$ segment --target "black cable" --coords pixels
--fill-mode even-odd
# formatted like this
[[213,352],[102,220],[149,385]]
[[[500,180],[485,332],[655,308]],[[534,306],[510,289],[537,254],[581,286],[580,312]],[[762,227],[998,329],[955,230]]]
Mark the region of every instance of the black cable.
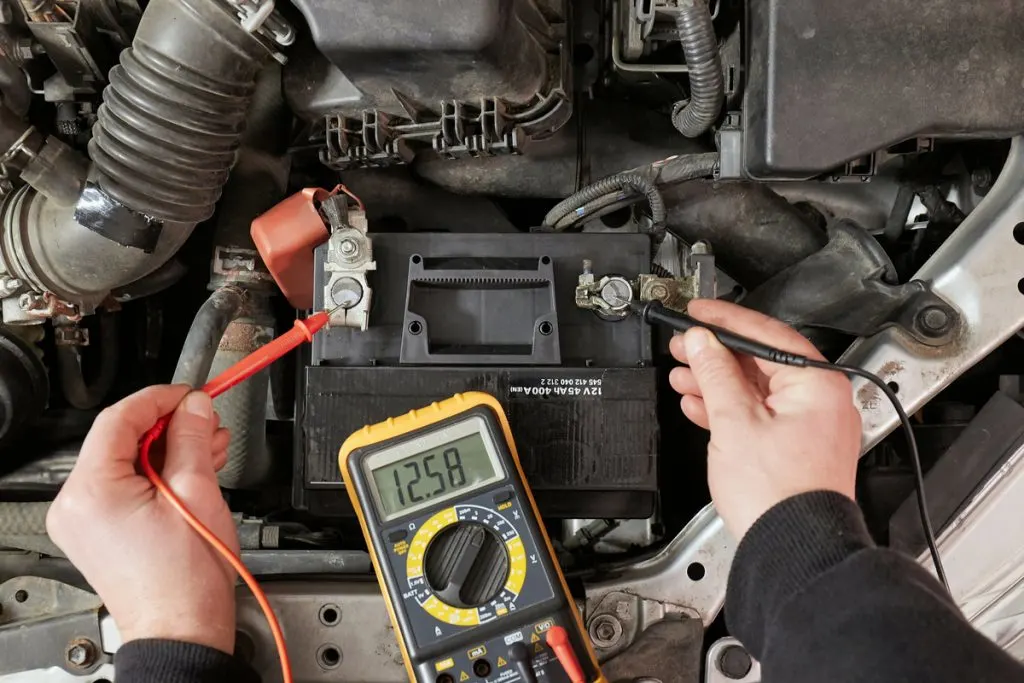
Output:
[[814,360],[801,355],[787,352],[739,335],[719,327],[701,322],[687,315],[665,309],[663,305],[656,301],[641,303],[633,301],[629,303],[630,309],[649,324],[659,323],[679,331],[700,327],[711,330],[723,345],[733,351],[783,365],[812,368],[840,372],[849,376],[858,376],[876,385],[891,403],[897,414],[905,434],[911,460],[914,471],[918,510],[926,541],[937,576],[948,593],[950,589],[937,546],[933,527],[926,500],[923,472],[919,450],[910,420],[897,395],[881,378],[866,370],[856,367]]
[[819,361],[808,359],[804,366],[814,368],[839,371],[849,376],[858,376],[876,385],[885,395],[897,413],[905,435],[911,462],[913,467],[918,510],[926,541],[937,575],[947,592],[950,592],[948,581],[940,557],[926,499],[923,470],[918,447],[909,417],[895,392],[877,375],[857,367]]

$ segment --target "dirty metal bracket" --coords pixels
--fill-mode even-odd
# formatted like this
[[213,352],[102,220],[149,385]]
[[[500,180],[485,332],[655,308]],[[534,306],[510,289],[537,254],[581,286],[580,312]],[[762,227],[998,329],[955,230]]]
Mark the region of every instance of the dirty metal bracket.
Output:
[[651,558],[624,568],[607,580],[585,584],[586,603],[585,616],[599,659],[606,659],[626,649],[640,632],[663,619],[685,617],[699,619],[707,628],[723,608],[730,564],[735,551],[735,542],[712,506],[708,505],[663,549]]
[[[874,336],[858,340],[843,356],[840,362],[861,367],[896,385],[897,393],[905,409],[912,414],[965,372],[1024,327],[1024,243],[1024,158],[1024,138],[1013,138],[1008,159],[993,189],[913,278],[928,283],[932,292],[957,310],[960,320],[960,334],[943,348],[934,348],[914,342],[896,328],[889,328]],[[898,426],[899,420],[892,406],[866,380],[854,380],[855,401],[863,419],[862,449],[867,452]]]

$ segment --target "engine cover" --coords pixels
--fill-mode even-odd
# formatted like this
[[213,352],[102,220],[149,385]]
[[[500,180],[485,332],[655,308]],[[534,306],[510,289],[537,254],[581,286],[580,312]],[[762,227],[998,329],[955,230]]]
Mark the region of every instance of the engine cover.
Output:
[[442,100],[478,104],[481,99],[497,98],[513,106],[529,104],[547,85],[550,74],[547,54],[540,42],[550,28],[531,0],[433,0],[429,2],[409,2],[405,0],[294,0],[308,22],[320,59],[309,53],[294,56],[285,72],[285,89],[290,103],[298,113],[310,116],[339,113],[358,119],[363,110],[374,109],[389,115],[410,117],[409,104],[440,116]]
[[917,136],[1006,137],[1024,131],[1024,52],[1020,48],[1020,28],[1024,23],[1024,3],[1008,0],[979,3],[956,0],[930,0],[926,3],[909,0],[765,0],[749,3],[750,50],[749,86],[744,105],[745,163],[749,176],[805,178],[826,172],[854,159]]
[[[590,256],[601,271],[633,275],[650,269],[650,240],[644,235],[582,234],[373,234],[376,271],[368,273],[373,299],[369,329],[328,328],[314,339],[311,364],[301,378],[297,471],[293,503],[318,515],[352,514],[337,466],[338,446],[355,430],[461,391],[480,390],[496,396],[507,410],[524,468],[545,516],[642,518],[652,514],[657,493],[658,426],[656,404],[656,371],[651,365],[651,330],[636,319],[608,323],[574,305],[575,288],[582,258]],[[325,307],[323,270],[325,247],[317,252],[316,307]],[[415,363],[403,363],[410,335],[421,340]],[[531,261],[540,265],[535,276],[522,269]],[[419,324],[411,335],[409,319]]]

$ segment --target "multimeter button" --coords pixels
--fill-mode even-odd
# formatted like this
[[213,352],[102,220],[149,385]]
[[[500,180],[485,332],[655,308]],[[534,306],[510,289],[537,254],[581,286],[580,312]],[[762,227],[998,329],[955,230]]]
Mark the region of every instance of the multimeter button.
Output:
[[398,529],[391,532],[388,536],[388,540],[393,543],[401,541],[407,538],[409,532],[405,529]]
[[504,490],[495,494],[492,501],[496,504],[500,504],[511,500],[513,496],[512,490]]

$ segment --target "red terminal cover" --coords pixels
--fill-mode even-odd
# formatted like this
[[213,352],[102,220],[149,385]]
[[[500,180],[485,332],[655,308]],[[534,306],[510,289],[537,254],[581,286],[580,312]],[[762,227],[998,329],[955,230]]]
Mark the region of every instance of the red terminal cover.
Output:
[[251,225],[251,237],[270,273],[292,306],[298,309],[311,309],[314,303],[313,290],[314,248],[329,239],[329,233],[318,211],[318,204],[328,198],[332,193],[321,188],[306,188],[282,201],[254,220]]

